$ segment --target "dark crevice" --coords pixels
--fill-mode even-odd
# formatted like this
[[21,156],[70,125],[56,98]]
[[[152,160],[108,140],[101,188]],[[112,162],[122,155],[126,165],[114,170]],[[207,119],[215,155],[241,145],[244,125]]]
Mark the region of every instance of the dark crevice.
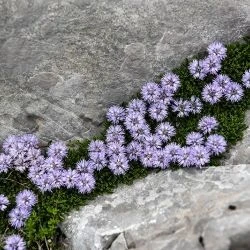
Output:
[[204,239],[202,236],[199,236],[199,240],[198,238],[200,245],[204,248],[205,248]]

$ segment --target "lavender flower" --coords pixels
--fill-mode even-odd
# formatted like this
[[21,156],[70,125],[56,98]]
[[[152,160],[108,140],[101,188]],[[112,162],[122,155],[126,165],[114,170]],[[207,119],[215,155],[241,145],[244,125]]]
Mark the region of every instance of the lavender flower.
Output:
[[131,112],[132,113],[128,113],[125,119],[125,123],[124,121],[125,127],[128,129],[126,130],[133,131],[137,129],[135,128],[139,128],[147,123],[146,122],[146,121],[143,116],[139,113]]
[[204,133],[209,133],[213,130],[214,130],[218,127],[218,123],[216,119],[213,117],[209,116],[205,116],[202,118],[201,119],[198,124],[198,129],[202,131]]
[[225,89],[224,94],[226,98],[227,101],[236,102],[240,101],[242,99],[244,92],[243,94],[243,90],[240,84],[232,82],[230,84],[229,83]]
[[[52,191],[54,179],[53,178],[51,175],[52,174],[45,173],[41,174],[38,178],[37,176],[34,180],[33,178],[32,180],[37,187],[42,191],[40,192]],[[64,178],[64,177],[65,176],[61,177]]]
[[37,197],[34,193],[33,191],[25,189],[25,190],[22,191],[17,194],[16,198],[16,202],[18,207],[23,207],[28,209],[29,208],[33,207],[37,202]]
[[11,150],[15,150],[19,141],[19,137],[15,135],[11,135],[7,137],[4,141],[2,146],[4,151],[6,154],[10,153]]
[[125,148],[121,143],[117,142],[112,142],[108,144],[107,145],[107,154],[110,158],[111,157],[115,155],[117,155],[124,154],[126,149]]
[[178,157],[177,155],[177,160],[178,164],[182,166],[183,167],[189,167],[193,164],[194,160],[193,158],[192,151],[191,147],[182,147],[179,152]]
[[165,169],[169,167],[171,159],[170,160],[170,155],[168,155],[164,149],[160,149],[156,150],[156,155],[154,165],[154,167],[158,167],[162,169]]
[[9,214],[9,221],[12,227],[16,228],[17,229],[22,228],[20,227],[24,226],[25,222],[28,218],[30,215],[30,209],[28,209],[21,207],[17,207],[13,209],[12,209]]
[[150,135],[146,137],[144,142],[143,143],[145,147],[151,148],[155,150],[161,148],[162,143],[160,137],[157,135]]
[[189,102],[190,106],[190,112],[194,114],[200,113],[202,109],[203,106],[199,98],[195,96],[191,96],[191,98]]
[[99,140],[94,140],[92,141],[91,141],[88,148],[90,158],[93,155],[100,154],[104,154],[105,156],[106,146],[103,141]]
[[209,55],[204,61],[204,67],[207,69],[205,70],[211,74],[216,75],[217,75],[221,68],[221,62],[219,58],[217,56],[213,55]]
[[160,102],[156,103],[151,104],[150,108],[149,109],[149,114],[151,118],[159,122],[159,121],[163,121],[166,118],[168,113],[167,112],[167,108],[165,104]]
[[76,169],[78,172],[79,173],[85,173],[92,174],[93,176],[94,170],[94,166],[93,162],[92,162],[89,160],[87,161],[83,159],[84,160],[79,161],[76,165]]
[[125,112],[124,108],[123,108],[119,106],[114,106],[110,107],[108,111],[106,117],[107,115],[107,120],[111,122],[116,125],[117,124],[120,122],[124,121],[125,117]]
[[30,148],[37,148],[39,143],[39,139],[37,138],[38,137],[32,134],[26,134],[22,136],[21,135],[20,140],[23,144],[24,142],[25,147]]
[[176,162],[178,161],[179,157],[179,156],[181,153],[181,146],[174,142],[173,143],[167,144],[165,147],[165,152],[168,156],[169,155],[171,162],[175,163]]
[[198,132],[193,132],[189,133],[186,137],[186,144],[190,146],[202,145],[204,142],[204,138],[202,134]]
[[213,84],[207,84],[203,89],[202,93],[202,97],[204,101],[208,102],[213,105],[214,104],[220,101],[220,100],[222,96],[222,91],[219,85]]
[[140,113],[141,115],[145,115],[146,111],[146,105],[144,101],[139,99],[135,99],[131,101],[130,101],[126,110],[127,110],[127,113]]
[[160,93],[160,86],[159,88],[158,84],[151,82],[147,83],[142,87],[142,88],[141,92],[143,100],[148,102],[149,103],[155,102],[159,99]]
[[175,74],[171,73],[166,73],[168,74],[165,74],[161,80],[161,85],[165,88],[171,91],[172,92],[176,92],[181,85],[179,77]]
[[150,134],[150,129],[148,124],[143,124],[139,126],[134,128],[135,129],[131,129],[130,133],[133,138],[138,141],[144,141],[146,137],[150,135],[151,133]]
[[9,201],[7,197],[2,194],[0,196],[0,211],[4,211],[6,209],[10,202]]
[[225,59],[226,55],[226,52],[227,50],[223,44],[219,42],[214,42],[208,46],[207,50],[210,56],[214,56],[218,58],[220,60],[221,60]]
[[222,136],[217,134],[213,134],[213,135],[208,136],[205,146],[206,146],[211,154],[218,155],[226,151],[226,148],[227,144],[225,138]]
[[151,148],[146,147],[143,151],[141,155],[140,156],[140,160],[143,166],[147,168],[154,167],[155,165],[156,157],[155,150]]
[[125,143],[125,132],[123,128],[121,127],[123,126],[117,125],[113,125],[109,127],[106,134],[106,142],[108,143],[112,142],[116,142],[117,141],[121,143]]
[[156,128],[156,135],[160,137],[159,138],[164,142],[165,142],[169,141],[174,135],[175,137],[176,132],[175,128],[169,123],[167,122],[163,123],[160,123]]
[[175,93],[169,88],[165,87],[161,87],[160,90],[160,94],[158,98],[158,100],[156,100],[156,102],[165,104],[166,105],[170,104],[173,99],[173,97]]
[[75,170],[69,169],[65,170],[64,173],[63,178],[64,184],[68,189],[73,188],[74,188],[76,183],[78,182],[80,174]]
[[174,101],[172,105],[172,111],[174,112],[178,112],[177,117],[181,117],[188,116],[191,111],[191,106],[189,101],[185,100],[184,101],[181,97],[179,100],[174,100]]
[[93,175],[87,173],[84,173],[80,174],[75,184],[75,186],[78,190],[79,192],[84,194],[86,193],[90,193],[94,188],[96,183],[94,178]]
[[215,79],[212,82],[212,84],[219,85],[217,86],[221,87],[223,94],[225,89],[231,82],[231,79],[226,75],[218,74],[220,75],[217,75]]
[[10,156],[3,153],[1,154],[0,155],[0,173],[7,173],[9,169],[11,166],[12,160]]
[[26,250],[26,244],[24,240],[21,236],[17,235],[13,234],[15,235],[13,235],[6,237],[5,241],[4,250]]
[[242,82],[244,86],[244,87],[249,88],[250,88],[250,68],[248,71],[247,69],[244,73],[242,77]]
[[210,159],[210,155],[208,149],[205,147],[201,145],[198,145],[191,148],[191,152],[193,163],[196,167],[201,167],[208,163],[209,163]]
[[142,146],[141,143],[140,143],[136,141],[133,141],[129,143],[126,148],[126,152],[129,160],[138,160],[141,154],[143,149],[142,150]]
[[52,170],[48,171],[48,175],[51,183],[51,189],[58,188],[62,187],[64,185],[64,181],[63,179],[64,173],[63,169],[50,169]]
[[207,65],[206,65],[204,60],[194,60],[190,63],[189,68],[189,70],[191,74],[194,78],[199,78],[197,79],[203,80],[206,76],[208,74]]
[[57,141],[59,142],[55,142],[50,145],[48,151],[48,156],[51,157],[55,157],[61,159],[63,159],[67,154],[67,148],[65,143],[61,141]]
[[103,152],[101,153],[95,154],[91,154],[90,159],[90,164],[93,164],[94,169],[98,171],[99,171],[104,168],[107,164],[106,154]]
[[128,160],[126,156],[124,154],[121,154],[117,155],[113,155],[111,159],[110,160],[108,167],[115,175],[118,175],[125,174],[129,168]]
[[47,170],[56,169],[62,169],[63,167],[63,163],[61,158],[53,157],[49,157],[45,159],[43,164],[43,168]]

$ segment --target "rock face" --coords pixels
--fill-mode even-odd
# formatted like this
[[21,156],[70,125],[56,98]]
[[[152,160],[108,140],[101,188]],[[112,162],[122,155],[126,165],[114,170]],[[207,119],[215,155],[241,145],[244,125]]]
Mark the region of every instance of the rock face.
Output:
[[80,210],[69,215],[61,227],[71,241],[73,250],[100,250],[104,249],[119,250],[133,249],[142,250],[203,250],[250,250],[250,165],[229,165],[220,167],[210,167],[206,170],[200,171],[193,169],[174,171],[165,171],[150,175],[145,179],[137,181],[131,186],[124,186],[119,188],[112,194],[99,197]]
[[98,131],[107,107],[127,99],[141,87],[144,82],[154,79],[154,73],[176,67],[182,59],[194,53],[216,39],[226,42],[237,39],[248,31],[250,26],[250,2],[243,0],[234,1],[228,0],[187,1],[181,0],[153,0],[149,1],[139,0],[32,0],[0,0],[0,127],[0,141],[10,134],[22,132],[35,132],[42,140],[57,139],[67,140],[77,138],[89,137]]

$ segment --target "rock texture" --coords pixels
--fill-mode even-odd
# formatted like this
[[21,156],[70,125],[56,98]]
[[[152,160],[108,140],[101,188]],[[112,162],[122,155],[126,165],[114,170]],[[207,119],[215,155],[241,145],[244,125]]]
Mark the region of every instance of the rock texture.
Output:
[[194,53],[216,39],[228,42],[237,39],[250,30],[250,2],[245,0],[210,0],[204,1],[184,0],[64,0],[0,0],[0,133],[0,141],[10,134],[22,132],[34,132],[44,140],[81,138],[90,136],[99,130],[107,107],[127,99],[140,88],[143,83],[153,79],[155,73],[177,66],[182,59]]
[[250,165],[229,165],[218,167],[210,167],[206,170],[200,171],[193,169],[174,171],[165,171],[150,175],[145,179],[137,181],[131,186],[124,186],[119,188],[112,194],[99,197],[80,210],[70,214],[61,227],[71,241],[73,250],[100,250],[104,249],[117,250],[135,249],[140,250],[203,250],[250,250]]

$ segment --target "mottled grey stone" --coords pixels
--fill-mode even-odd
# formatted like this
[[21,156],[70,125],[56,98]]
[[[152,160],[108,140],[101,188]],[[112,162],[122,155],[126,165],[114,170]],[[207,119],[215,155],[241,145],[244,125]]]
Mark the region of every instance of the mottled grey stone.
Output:
[[182,59],[195,53],[199,50],[203,49],[211,42],[216,39],[228,42],[237,39],[248,32],[250,23],[250,2],[245,0],[210,0],[204,1],[188,0],[153,0],[149,1],[139,0],[32,0],[0,0],[0,127],[0,141],[10,134],[22,132],[34,132],[44,140],[57,139],[67,140],[75,138],[84,138],[89,137],[100,130],[100,125],[103,120],[107,107],[127,100],[138,90],[144,82],[152,80],[159,71],[166,71],[178,65]]
[[121,186],[112,194],[101,196],[90,202],[78,211],[71,212],[61,226],[63,231],[71,242],[72,250],[84,250],[91,249],[96,250],[109,249],[166,250],[204,250],[245,250],[250,249],[250,165],[230,165],[218,167],[210,167],[204,170],[184,169],[177,171],[165,171],[147,176],[145,179],[136,181],[132,186]]

